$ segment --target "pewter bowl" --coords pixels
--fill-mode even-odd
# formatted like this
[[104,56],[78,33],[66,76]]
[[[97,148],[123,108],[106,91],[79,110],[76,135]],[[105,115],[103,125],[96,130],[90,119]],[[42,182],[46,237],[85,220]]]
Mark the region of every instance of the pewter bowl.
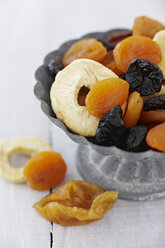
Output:
[[[36,96],[41,102],[41,107],[43,111],[53,123],[62,129],[67,135],[70,138],[77,143],[80,144],[76,158],[77,165],[79,172],[84,179],[92,183],[99,185],[105,189],[112,190],[118,190],[120,198],[132,200],[137,200],[141,201],[146,200],[152,200],[163,197],[165,196],[165,154],[157,151],[151,150],[143,152],[135,153],[123,151],[116,147],[106,147],[93,144],[90,139],[76,134],[70,131],[61,121],[57,119],[51,107],[50,98],[50,90],[51,86],[54,81],[54,76],[52,76],[48,70],[47,65],[53,58],[60,63],[63,56],[70,46],[79,39],[68,41],[61,45],[59,49],[50,53],[45,57],[44,62],[36,71],[35,76],[37,83],[34,88],[34,92]],[[106,40],[113,34],[117,34],[122,31],[126,31],[123,29],[117,29],[106,32],[100,32],[87,34],[80,39],[92,37],[99,39]]]

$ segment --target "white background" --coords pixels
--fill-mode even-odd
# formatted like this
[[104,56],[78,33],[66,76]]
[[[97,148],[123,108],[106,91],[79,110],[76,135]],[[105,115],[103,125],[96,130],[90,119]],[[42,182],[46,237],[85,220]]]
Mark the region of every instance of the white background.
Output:
[[[147,15],[165,23],[165,0],[115,0],[111,1],[101,0],[85,0],[81,1],[75,0],[64,1],[48,0],[30,0],[26,1],[20,0],[0,0],[0,113],[0,142],[4,140],[19,136],[32,135],[49,140],[49,134],[53,135],[54,149],[62,154],[68,165],[68,170],[65,182],[70,178],[80,178],[76,170],[75,159],[77,144],[73,143],[61,130],[51,125],[40,109],[39,103],[35,98],[33,94],[33,87],[35,83],[34,74],[35,69],[41,64],[44,56],[49,52],[56,49],[61,43],[69,39],[78,37],[86,33],[96,31],[102,31],[117,27],[132,27],[134,17],[142,15]],[[165,199],[157,201],[140,203],[118,200],[113,210],[106,214],[103,220],[81,227],[63,227],[53,224],[53,248],[81,248],[85,247],[108,248],[165,248]],[[11,184],[0,178],[0,248],[50,248],[50,231],[51,225],[46,220],[42,219],[31,206],[49,192],[40,192],[34,191],[27,187],[26,184],[18,185]]]

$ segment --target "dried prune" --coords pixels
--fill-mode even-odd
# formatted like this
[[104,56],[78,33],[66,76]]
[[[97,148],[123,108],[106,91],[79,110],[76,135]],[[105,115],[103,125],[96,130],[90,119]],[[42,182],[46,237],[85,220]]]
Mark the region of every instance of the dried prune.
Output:
[[114,49],[114,45],[105,41],[101,39],[96,39],[99,41],[100,41],[107,50],[108,51],[113,50]]
[[56,75],[59,71],[63,69],[62,64],[54,60],[51,60],[48,65],[48,70],[49,70],[51,74]]
[[143,110],[147,111],[152,110],[161,109],[165,109],[165,95],[160,95],[162,96],[158,96],[148,100],[144,103]]
[[147,148],[146,142],[145,140],[147,133],[148,130],[147,127],[143,126],[133,126],[135,127],[131,127],[126,130],[125,135],[123,139],[123,144],[122,142],[121,148],[127,151],[136,152],[145,151]]
[[119,146],[121,143],[121,141],[125,131],[124,123],[122,119],[122,110],[120,106],[118,105],[114,107],[101,117],[99,123],[97,130],[96,129],[95,144],[96,144],[104,146],[112,146],[114,145]]
[[118,33],[116,33],[108,37],[107,41],[113,44],[114,46],[119,42],[128,37],[132,35],[132,31],[130,30],[131,31],[127,30],[129,31],[121,31]]
[[137,91],[143,96],[145,96],[153,94],[160,91],[163,81],[163,74],[159,67],[155,64],[147,60],[141,59],[136,59],[132,61],[128,68],[126,72],[126,80],[130,85],[130,92]]
[[126,80],[126,78],[125,73],[121,75],[118,77],[124,80]]

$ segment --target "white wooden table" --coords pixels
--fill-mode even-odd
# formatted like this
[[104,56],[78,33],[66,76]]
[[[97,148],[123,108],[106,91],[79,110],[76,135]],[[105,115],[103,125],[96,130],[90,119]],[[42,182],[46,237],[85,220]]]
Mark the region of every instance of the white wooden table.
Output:
[[[80,179],[76,169],[75,159],[77,144],[73,143],[62,131],[52,125],[44,115],[41,110],[38,102],[33,95],[33,87],[35,83],[34,76],[35,69],[40,65],[45,54],[58,47],[63,41],[74,38],[91,31],[102,30],[107,30],[114,27],[131,27],[133,22],[134,17],[145,14],[160,20],[165,23],[165,0],[140,0],[136,1],[130,0],[121,1],[117,0],[113,1],[99,0],[92,1],[88,0],[79,1],[75,0],[66,1],[40,0],[31,0],[25,1],[17,0],[13,1],[9,0],[0,0],[0,28],[1,32],[0,39],[0,140],[1,141],[19,136],[31,135],[40,137],[49,140],[51,134],[54,150],[61,153],[68,165],[68,169],[65,181],[71,178]],[[105,248],[165,248],[165,199],[160,200],[153,202],[145,202],[141,203],[118,200],[113,210],[107,213],[103,219],[99,221],[85,226],[77,227],[63,227],[55,224],[53,225],[42,218],[38,214],[32,207],[33,204],[50,192],[39,192],[32,190],[25,184],[17,185],[11,184],[0,178],[0,248],[78,248],[88,247]]]

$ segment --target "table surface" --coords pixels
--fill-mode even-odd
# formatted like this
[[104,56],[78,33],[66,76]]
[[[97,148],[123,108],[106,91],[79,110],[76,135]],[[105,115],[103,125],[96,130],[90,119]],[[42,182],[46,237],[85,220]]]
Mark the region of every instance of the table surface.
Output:
[[[120,1],[118,0],[114,1],[98,0],[92,1],[86,0],[82,1],[72,0],[68,1],[38,0],[23,1],[19,0],[12,1],[8,0],[0,0],[0,26],[1,34],[0,45],[1,49],[0,62],[1,67],[0,72],[0,142],[12,138],[20,136],[37,136],[49,141],[51,136],[52,144],[55,151],[60,152],[68,165],[68,169],[65,181],[72,178],[76,179],[80,178],[76,168],[75,160],[77,145],[70,140],[60,129],[52,125],[47,118],[41,111],[39,102],[35,98],[33,94],[33,87],[35,83],[34,76],[34,71],[42,62],[44,55],[58,47],[64,41],[92,31],[103,30],[107,30],[114,27],[131,27],[133,22],[134,17],[146,14],[165,23],[165,17],[164,13],[165,5],[165,0],[142,0],[134,1],[130,0]],[[75,248],[92,247],[99,248],[103,247],[120,248],[165,248],[165,199],[149,202],[135,202],[118,200],[114,208],[106,214],[102,220],[84,226],[72,227],[64,227],[54,224],[53,225],[41,217],[32,207],[32,205],[50,192],[40,192],[32,190],[25,184],[10,184],[0,177],[0,248]]]

